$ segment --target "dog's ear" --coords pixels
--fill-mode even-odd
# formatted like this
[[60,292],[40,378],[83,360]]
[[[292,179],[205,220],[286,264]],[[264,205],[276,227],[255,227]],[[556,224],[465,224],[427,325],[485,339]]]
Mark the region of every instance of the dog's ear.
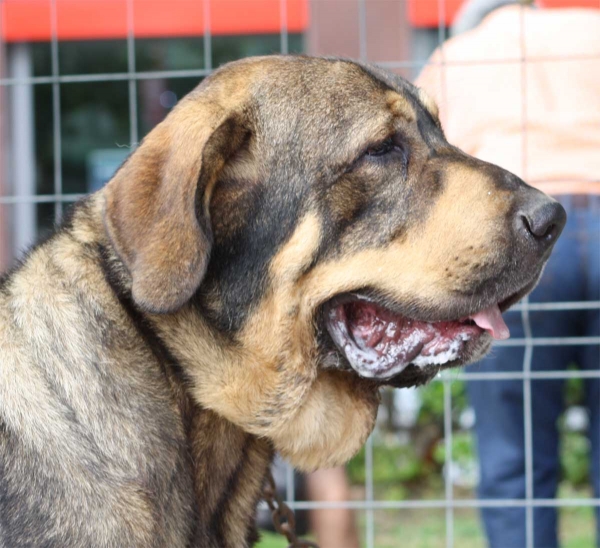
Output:
[[202,86],[179,104],[169,116],[150,133],[104,189],[105,205],[104,221],[110,240],[132,276],[132,296],[137,305],[148,312],[163,313],[175,311],[186,303],[198,288],[206,271],[212,244],[212,235],[209,207],[211,193],[220,172],[227,160],[248,137],[250,132],[240,96],[235,102],[229,97],[229,105],[206,91]]

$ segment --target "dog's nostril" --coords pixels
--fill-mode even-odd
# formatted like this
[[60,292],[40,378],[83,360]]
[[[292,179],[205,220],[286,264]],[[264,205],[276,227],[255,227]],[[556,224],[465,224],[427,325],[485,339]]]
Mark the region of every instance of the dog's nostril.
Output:
[[528,232],[532,234],[534,237],[543,239],[546,238],[556,231],[556,225],[553,223],[547,225],[545,224],[535,224],[529,220],[526,216],[522,216],[522,220]]
[[531,226],[528,219],[525,215],[520,215],[520,219],[523,226],[525,227],[526,231],[532,234],[533,234],[533,232],[531,228]]
[[519,217],[523,227],[527,233],[538,241],[551,243],[556,240],[560,234],[566,222],[566,213],[563,207],[556,202],[550,202],[532,210],[531,212],[521,213]]

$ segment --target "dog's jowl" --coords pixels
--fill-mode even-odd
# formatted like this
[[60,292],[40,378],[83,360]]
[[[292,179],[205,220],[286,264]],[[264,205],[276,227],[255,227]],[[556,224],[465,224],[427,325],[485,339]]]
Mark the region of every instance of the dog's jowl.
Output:
[[465,155],[446,141],[433,102],[418,89],[396,76],[352,61],[303,57],[274,57],[243,60],[217,70],[174,108],[170,115],[150,133],[103,190],[80,202],[52,237],[35,248],[0,283],[0,547],[238,547],[251,545],[256,537],[253,518],[267,469],[275,450],[303,471],[343,463],[360,448],[374,425],[380,385],[411,386],[427,382],[442,368],[465,364],[483,356],[493,339],[509,336],[500,314],[534,287],[566,219],[562,206],[508,172]]

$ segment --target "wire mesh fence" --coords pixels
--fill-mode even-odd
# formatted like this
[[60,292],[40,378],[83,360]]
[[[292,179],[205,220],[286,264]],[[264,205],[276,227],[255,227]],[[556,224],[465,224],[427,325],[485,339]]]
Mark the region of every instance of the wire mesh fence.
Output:
[[[326,46],[315,46],[318,40],[302,39],[302,32],[289,30],[290,10],[307,9],[306,35],[315,28],[343,35],[345,43],[359,58],[413,78],[425,64],[428,56],[415,53],[416,48],[401,47],[399,51],[389,51],[383,60],[374,54],[383,47],[377,40],[378,11],[392,7],[400,19],[406,19],[408,0],[267,0],[261,7],[277,14],[279,31],[258,39],[269,46],[253,46],[224,54],[211,24],[214,5],[225,0],[188,0],[189,5],[201,5],[203,31],[195,43],[202,53],[195,67],[173,68],[178,63],[164,62],[160,69],[144,61],[141,49],[149,47],[146,38],[140,38],[136,30],[136,10],[141,0],[123,0],[126,34],[118,38],[126,53],[122,70],[96,72],[95,59],[77,73],[64,69],[60,50],[70,46],[60,38],[61,14],[67,5],[60,0],[39,1],[49,18],[49,40],[37,42],[38,62],[26,42],[7,38],[8,7],[19,0],[0,0],[0,31],[2,38],[0,57],[0,116],[2,120],[0,206],[4,219],[0,225],[7,252],[0,263],[4,268],[49,225],[49,218],[58,222],[69,205],[84,195],[91,187],[72,183],[73,174],[86,178],[85,170],[71,168],[72,161],[65,136],[72,132],[73,118],[64,108],[76,86],[94,86],[121,82],[115,93],[126,106],[127,127],[113,143],[128,152],[134,149],[154,121],[165,115],[172,106],[164,84],[158,91],[167,104],[155,118],[142,125],[149,104],[141,105],[149,89],[139,90],[143,82],[182,82],[181,90],[208,75],[224,60],[251,53],[297,53],[346,54],[348,49],[326,51]],[[534,508],[600,507],[600,499],[588,494],[583,497],[564,494],[556,499],[535,497],[532,395],[538,381],[600,380],[600,332],[590,335],[537,336],[531,330],[531,313],[550,315],[563,312],[600,313],[600,301],[529,302],[528,298],[512,308],[520,317],[522,334],[497,345],[524,349],[522,361],[503,371],[487,372],[476,367],[440,374],[432,383],[441,385],[442,429],[438,443],[444,454],[442,487],[424,495],[383,493],[377,487],[376,470],[381,433],[377,430],[367,442],[362,459],[362,485],[353,491],[350,500],[331,502],[299,499],[291,467],[285,471],[285,491],[288,504],[296,510],[353,509],[360,515],[361,544],[369,548],[377,546],[468,546],[468,533],[457,529],[457,515],[485,508],[524,508],[526,513],[526,546],[534,547]],[[522,382],[525,486],[523,498],[476,498],[474,489],[458,492],[451,472],[457,431],[453,386],[465,382]],[[521,97],[522,172],[527,180],[528,107],[527,71],[536,66],[587,61],[600,62],[600,54],[528,56],[525,46],[527,29],[524,17],[520,20],[521,55],[516,58],[498,56],[483,60],[446,60],[443,54],[434,62],[443,73],[451,66],[487,66],[519,63],[522,76]],[[593,350],[596,366],[585,369],[548,370],[531,368],[533,357],[538,348],[583,347]],[[445,524],[436,539],[418,543],[392,528],[385,539],[378,528],[382,522],[402,521],[402,513],[412,511],[432,513],[436,522]],[[437,28],[428,31],[431,48],[443,45],[448,37],[448,8],[446,0],[413,0],[437,5]],[[335,17],[319,21],[320,5],[329,2],[341,13],[355,12],[352,28],[337,28]],[[243,12],[257,8],[252,2],[230,1],[229,9]],[[167,1],[153,4],[167,16],[171,8]],[[484,544],[482,529],[478,526],[475,545]],[[600,414],[599,400],[589,412]],[[43,144],[36,133],[47,136]],[[67,166],[70,174],[67,182],[65,176]],[[387,513],[387,521],[377,518]],[[45,153],[45,165],[39,162]],[[48,102],[40,104],[43,95]]]

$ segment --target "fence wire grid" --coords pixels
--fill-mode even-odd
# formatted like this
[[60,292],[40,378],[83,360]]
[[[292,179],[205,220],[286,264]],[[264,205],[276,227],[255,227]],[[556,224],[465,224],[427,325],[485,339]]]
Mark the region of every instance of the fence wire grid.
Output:
[[[134,0],[126,0],[127,34],[126,38],[127,70],[118,72],[72,74],[61,72],[59,51],[62,46],[57,34],[58,23],[57,0],[48,0],[50,8],[50,69],[48,75],[9,74],[9,51],[15,46],[4,42],[3,21],[0,20],[0,91],[5,106],[1,111],[4,160],[0,162],[3,177],[8,184],[0,185],[0,210],[15,207],[12,231],[17,235],[24,230],[23,223],[27,215],[20,212],[19,206],[52,205],[55,222],[61,220],[65,206],[85,195],[81,192],[67,192],[63,183],[63,135],[61,105],[62,85],[116,82],[126,82],[129,120],[129,149],[134,150],[139,141],[139,98],[138,87],[141,81],[161,79],[202,78],[213,72],[213,37],[211,33],[211,0],[193,0],[203,5],[204,32],[202,36],[203,54],[203,68],[166,70],[139,70],[136,66],[136,49]],[[286,472],[286,498],[290,508],[298,510],[315,510],[335,508],[346,508],[364,512],[361,543],[367,548],[377,547],[375,512],[381,510],[440,510],[444,512],[445,528],[445,544],[448,548],[456,546],[455,515],[457,510],[497,507],[517,507],[526,509],[527,548],[534,547],[533,509],[540,507],[600,507],[600,498],[563,498],[549,499],[533,498],[533,458],[531,393],[533,380],[600,379],[600,336],[578,337],[534,337],[531,332],[529,312],[577,311],[600,310],[600,301],[531,303],[526,298],[512,309],[520,312],[525,336],[502,341],[498,344],[525,348],[521,370],[490,373],[473,371],[451,371],[440,374],[433,382],[443,383],[444,430],[443,435],[447,467],[452,464],[453,436],[452,414],[453,406],[451,387],[453,382],[469,380],[487,382],[499,380],[519,380],[523,383],[524,407],[526,493],[523,499],[501,499],[455,498],[451,474],[444,474],[444,497],[424,500],[376,500],[373,473],[374,446],[372,435],[368,440],[365,449],[364,498],[333,503],[318,501],[297,500],[293,469],[288,466]],[[15,129],[22,121],[14,107],[15,94],[11,95],[11,89],[19,89],[18,95],[43,84],[51,86],[53,178],[52,192],[37,192],[35,186],[26,192],[16,184],[18,173],[7,170],[10,162],[4,149],[10,151],[16,137]],[[532,371],[531,365],[534,347],[565,346],[597,346],[598,366],[596,370]],[[358,4],[358,26],[355,38],[359,58],[392,70],[413,71],[413,76],[428,60],[411,58],[406,52],[400,59],[375,59],[369,51],[368,16],[377,0],[347,0],[347,4]],[[526,30],[525,19],[521,17],[520,34],[523,47],[520,60],[522,75],[522,121],[523,149],[527,147],[528,126],[526,73],[530,65],[538,63],[566,63],[577,60],[599,60],[599,55],[528,57],[524,47]],[[280,33],[278,53],[290,53],[290,34],[288,30],[288,0],[279,0]],[[445,20],[446,0],[436,0],[440,24],[437,29],[437,46],[441,46],[448,37],[448,26]],[[481,65],[481,61],[445,61],[442,48],[441,68],[462,65]],[[495,59],[484,62],[488,64],[515,63],[515,58]],[[399,11],[405,9],[406,0],[384,0],[397,3]],[[24,247],[16,246],[8,258],[19,256]],[[527,154],[523,153],[523,173],[527,174]],[[397,541],[410,547],[410,538]],[[313,4],[330,0],[311,0]],[[337,0],[341,10],[345,3]],[[12,119],[7,114],[10,105]]]

